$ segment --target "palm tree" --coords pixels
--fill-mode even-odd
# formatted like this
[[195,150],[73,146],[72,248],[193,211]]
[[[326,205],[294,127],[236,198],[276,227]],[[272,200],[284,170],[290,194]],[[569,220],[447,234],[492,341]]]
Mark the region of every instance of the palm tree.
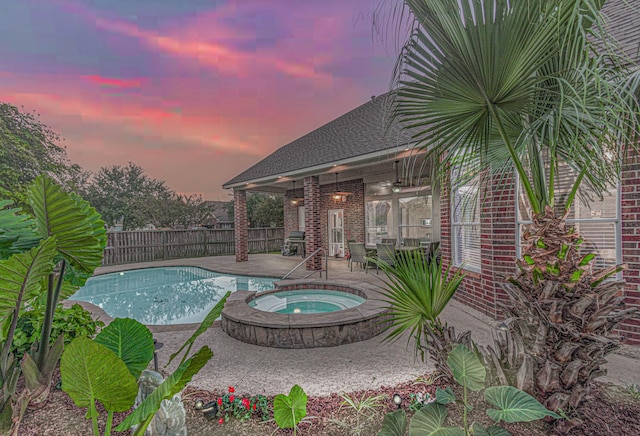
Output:
[[[453,169],[469,177],[474,173],[516,172],[524,192],[524,200],[533,222],[525,233],[517,271],[503,287],[511,299],[504,312],[512,318],[506,336],[490,354],[496,377],[538,394],[552,410],[577,408],[590,390],[594,378],[601,373],[604,357],[618,346],[618,340],[610,334],[617,324],[632,314],[619,308],[622,299],[616,295],[623,285],[616,280],[604,281],[621,269],[615,267],[597,271],[593,269],[594,254],[580,254],[581,237],[565,221],[577,194],[590,192],[600,196],[618,179],[624,150],[619,144],[635,144],[632,134],[638,126],[637,93],[632,87],[638,80],[625,66],[630,62],[618,55],[604,28],[601,10],[605,0],[404,0],[416,23],[398,64],[394,116],[407,128],[419,132],[413,137],[434,164],[437,175],[445,176]],[[568,195],[559,201],[555,192],[560,169],[574,171],[575,179]],[[508,352],[524,346],[524,357]]]
[[414,251],[402,251],[393,255],[394,261],[392,265],[380,259],[371,259],[386,275],[385,285],[382,294],[384,300],[389,304],[390,310],[388,314],[391,320],[385,329],[389,330],[387,340],[397,340],[409,331],[409,341],[413,338],[415,342],[415,351],[424,360],[426,350],[429,358],[434,361],[436,371],[453,381],[453,376],[447,362],[449,354],[457,344],[462,344],[470,349],[474,349],[469,331],[456,336],[454,327],[441,320],[440,316],[464,279],[463,270],[452,271],[450,267],[442,271],[441,264],[436,258],[430,259],[420,250]]

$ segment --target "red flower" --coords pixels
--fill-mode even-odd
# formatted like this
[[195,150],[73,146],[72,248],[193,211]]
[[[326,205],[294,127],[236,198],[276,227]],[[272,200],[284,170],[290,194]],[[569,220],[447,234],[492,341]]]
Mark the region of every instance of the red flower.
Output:
[[235,398],[232,394],[230,397],[229,395],[229,400],[230,402],[234,402],[234,398]]
[[254,403],[253,406],[253,410],[256,410],[257,408],[257,404]]
[[218,420],[219,424],[224,424],[224,418],[221,418]]
[[250,404],[249,399],[245,398],[243,398],[242,400],[242,404],[246,407],[245,408],[249,409],[250,408]]
[[223,401],[222,398],[218,398],[218,399],[217,401],[219,406],[222,406]]
[[234,393],[235,391],[234,387],[230,386],[228,387],[229,393]]

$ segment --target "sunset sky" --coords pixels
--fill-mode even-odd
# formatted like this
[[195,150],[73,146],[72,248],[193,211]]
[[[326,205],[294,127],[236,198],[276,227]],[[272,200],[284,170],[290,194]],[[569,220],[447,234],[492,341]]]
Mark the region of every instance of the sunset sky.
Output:
[[276,149],[389,89],[398,46],[392,41],[382,42],[372,34],[372,15],[381,0],[66,0],[3,0],[0,13],[0,100],[38,112],[42,121],[64,137],[69,159],[92,171],[106,165],[136,162],[152,177],[166,180],[169,186],[183,194],[201,193],[205,199],[229,199],[220,185]]

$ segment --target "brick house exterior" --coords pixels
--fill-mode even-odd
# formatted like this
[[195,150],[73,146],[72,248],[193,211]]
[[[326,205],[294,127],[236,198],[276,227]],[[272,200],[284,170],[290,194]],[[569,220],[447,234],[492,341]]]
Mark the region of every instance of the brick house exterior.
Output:
[[[299,229],[298,206],[291,202],[304,196],[305,225],[307,253],[321,247],[328,251],[328,209],[344,210],[344,230],[345,254],[349,254],[347,240],[367,241],[366,202],[377,200],[385,188],[388,196],[392,181],[398,177],[393,174],[393,162],[409,159],[412,147],[410,131],[403,131],[393,124],[388,130],[386,119],[392,95],[385,93],[285,146],[228,182],[223,186],[241,192],[248,190],[282,193],[285,197],[284,208],[285,235]],[[501,316],[498,303],[507,299],[500,285],[506,277],[514,273],[518,233],[516,182],[515,176],[494,176],[485,177],[480,186],[480,255],[478,271],[469,271],[455,297],[459,301],[495,319]],[[628,307],[640,307],[640,163],[640,158],[634,155],[628,158],[622,169],[619,197],[619,235],[615,236],[619,259],[628,266],[622,277],[626,281],[625,300]],[[451,185],[431,186],[435,181],[428,180],[429,168],[419,175],[420,186],[428,185],[433,196],[433,241],[439,241],[444,268],[452,264],[452,232]],[[636,17],[619,13],[617,6],[622,0],[609,0],[604,7],[623,33],[620,38],[633,60],[638,58],[637,48],[640,41],[640,27],[635,24]],[[620,325],[619,331],[630,344],[640,345],[640,321],[637,317]],[[241,261],[249,259],[238,220],[242,220],[242,207],[236,203],[236,260]],[[330,194],[336,190],[350,193],[344,202],[334,200]],[[307,261],[307,269],[320,270],[320,258]],[[235,202],[246,201],[246,196],[234,195]],[[336,187],[334,176],[338,172],[341,180]],[[297,183],[295,192],[292,181]]]

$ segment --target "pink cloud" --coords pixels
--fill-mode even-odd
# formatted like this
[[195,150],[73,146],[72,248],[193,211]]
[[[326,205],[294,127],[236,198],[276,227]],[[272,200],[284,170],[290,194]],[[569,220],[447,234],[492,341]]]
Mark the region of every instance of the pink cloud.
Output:
[[143,84],[146,79],[140,78],[129,78],[125,79],[117,78],[105,77],[97,75],[82,75],[81,79],[90,83],[98,85],[105,87],[122,88],[139,88]]

